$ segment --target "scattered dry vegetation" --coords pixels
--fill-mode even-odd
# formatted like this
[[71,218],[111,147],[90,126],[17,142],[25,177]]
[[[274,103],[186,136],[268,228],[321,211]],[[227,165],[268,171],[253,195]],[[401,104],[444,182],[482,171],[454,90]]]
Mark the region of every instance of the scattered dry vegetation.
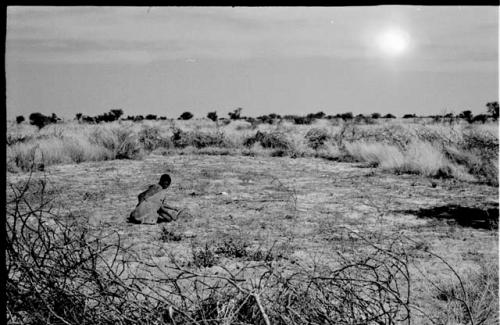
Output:
[[[8,188],[7,193],[7,308],[9,324],[412,324],[498,324],[498,137],[496,125],[427,124],[384,122],[362,125],[321,120],[309,125],[296,125],[283,121],[265,125],[234,121],[224,125],[207,121],[124,121],[93,125],[73,123],[49,125],[39,130],[23,124],[9,126],[7,137]],[[171,200],[189,210],[189,217],[170,224],[153,226],[128,225],[124,222],[141,188],[165,172],[173,175]]]
[[34,158],[37,163],[35,166],[121,159],[139,159],[150,152],[159,152],[164,155],[179,153],[221,155],[231,155],[303,157],[316,157],[342,161],[359,161],[397,173],[413,173],[433,177],[452,177],[460,180],[485,182],[494,186],[498,186],[498,129],[496,124],[449,124],[441,123],[425,124],[388,121],[366,125],[359,125],[348,121],[341,125],[335,120],[319,120],[309,125],[296,125],[281,119],[275,124],[252,124],[245,121],[236,121],[226,124],[206,120],[184,121],[134,121],[123,121],[94,125],[73,123],[50,125],[40,130],[33,126],[21,124],[9,126],[7,137],[7,166],[9,171],[28,171]]

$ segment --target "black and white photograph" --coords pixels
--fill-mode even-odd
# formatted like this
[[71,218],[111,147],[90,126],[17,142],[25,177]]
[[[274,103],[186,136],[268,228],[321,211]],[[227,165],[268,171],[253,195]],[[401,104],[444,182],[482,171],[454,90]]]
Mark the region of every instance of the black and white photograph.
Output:
[[71,325],[115,324],[278,325],[319,324],[499,325],[499,5],[438,6],[402,5],[310,6],[7,6],[5,38],[6,159],[5,250],[5,295],[7,324]]

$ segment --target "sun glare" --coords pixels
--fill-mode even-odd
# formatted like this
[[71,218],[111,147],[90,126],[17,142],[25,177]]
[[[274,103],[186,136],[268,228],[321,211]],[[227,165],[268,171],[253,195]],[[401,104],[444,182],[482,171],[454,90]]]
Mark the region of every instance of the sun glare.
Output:
[[407,33],[401,30],[395,29],[390,29],[383,32],[378,36],[377,41],[378,46],[381,51],[386,54],[392,56],[397,56],[403,54],[407,50],[409,43],[409,38]]

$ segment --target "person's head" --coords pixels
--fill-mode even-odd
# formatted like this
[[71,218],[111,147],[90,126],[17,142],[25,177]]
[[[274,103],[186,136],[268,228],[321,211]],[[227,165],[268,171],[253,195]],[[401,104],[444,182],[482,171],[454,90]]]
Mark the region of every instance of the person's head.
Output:
[[171,179],[169,175],[167,174],[163,174],[160,179],[159,184],[165,189],[169,187],[171,183]]

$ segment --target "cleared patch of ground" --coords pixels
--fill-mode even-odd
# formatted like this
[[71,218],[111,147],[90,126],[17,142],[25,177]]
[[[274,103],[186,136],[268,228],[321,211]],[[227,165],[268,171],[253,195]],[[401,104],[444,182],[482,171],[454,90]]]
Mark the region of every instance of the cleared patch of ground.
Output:
[[[411,238],[419,249],[414,256],[424,275],[415,275],[415,289],[423,307],[434,304],[435,293],[424,285],[417,284],[421,276],[446,280],[450,271],[429,254],[422,253],[422,247],[443,257],[459,272],[477,268],[480,260],[498,260],[498,188],[476,183],[424,178],[412,175],[394,175],[358,164],[340,163],[310,158],[253,157],[197,155],[158,156],[152,155],[141,161],[128,160],[49,166],[45,173],[38,172],[33,175],[34,180],[46,178],[48,194],[54,197],[54,205],[74,218],[87,218],[91,225],[118,230],[126,244],[132,244],[145,259],[150,258],[159,263],[168,263],[171,253],[181,260],[190,260],[193,246],[226,238],[242,238],[254,247],[278,247],[287,263],[303,265],[318,260],[325,264],[336,264],[336,252],[363,251],[363,243],[353,239],[350,233],[355,232],[378,237],[401,235]],[[126,219],[137,203],[137,195],[158,180],[162,173],[168,173],[173,177],[168,197],[169,204],[187,209],[190,215],[176,222],[156,225],[134,225],[126,223]],[[8,174],[8,183],[19,184],[27,179],[28,174]],[[219,263],[225,265],[235,265],[239,259],[234,257],[225,257]]]

